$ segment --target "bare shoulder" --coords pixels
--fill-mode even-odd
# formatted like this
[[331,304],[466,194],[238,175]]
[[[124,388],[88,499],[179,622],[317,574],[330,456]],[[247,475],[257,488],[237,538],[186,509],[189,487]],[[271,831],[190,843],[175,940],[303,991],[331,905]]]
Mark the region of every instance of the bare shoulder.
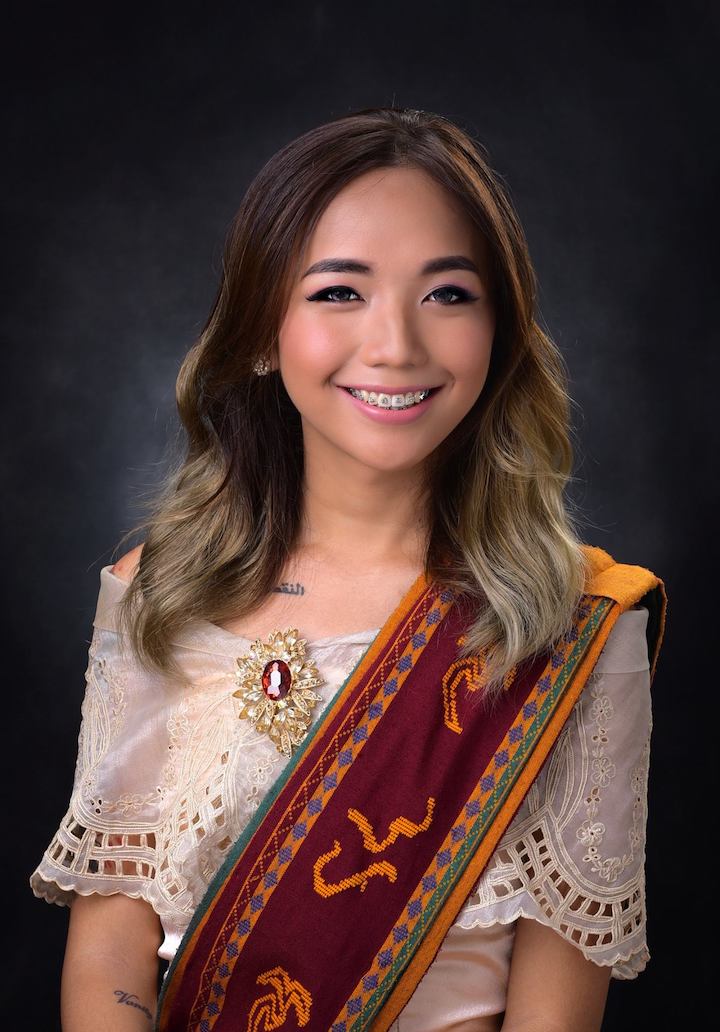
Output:
[[133,578],[139,564],[141,552],[145,545],[141,544],[123,555],[112,567],[111,572],[116,576],[123,580],[130,582]]

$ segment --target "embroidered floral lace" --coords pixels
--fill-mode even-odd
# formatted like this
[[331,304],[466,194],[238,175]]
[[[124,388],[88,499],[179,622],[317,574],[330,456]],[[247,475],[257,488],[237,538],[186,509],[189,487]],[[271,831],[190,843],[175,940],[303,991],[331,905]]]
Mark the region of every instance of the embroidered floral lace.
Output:
[[[115,624],[114,608],[126,585],[106,567],[103,571],[88,665],[73,789],[68,810],[30,881],[35,895],[68,906],[75,893],[121,893],[147,899],[159,916],[166,936],[158,954],[170,960],[205,889],[232,845],[287,762],[268,739],[236,716],[233,675],[236,657],[248,649],[250,642],[204,621],[177,636],[176,647],[187,681],[180,685],[144,671],[134,660]],[[622,613],[581,697],[541,771],[448,934],[433,964],[393,1028],[425,1028],[421,1022],[407,1024],[412,1003],[420,1006],[430,971],[459,948],[476,949],[496,958],[496,1010],[501,1009],[515,923],[520,915],[542,922],[576,945],[589,960],[611,967],[615,978],[634,978],[647,964],[644,864],[651,712],[645,608]],[[318,640],[307,647],[325,681],[312,717],[317,718],[371,643],[376,629],[362,633]]]

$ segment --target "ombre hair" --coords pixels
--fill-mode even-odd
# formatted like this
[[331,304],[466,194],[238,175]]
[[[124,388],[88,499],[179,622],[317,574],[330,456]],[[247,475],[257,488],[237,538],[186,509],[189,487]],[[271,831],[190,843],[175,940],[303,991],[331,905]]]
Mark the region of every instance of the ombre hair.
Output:
[[386,107],[359,110],[307,131],[274,154],[249,184],[226,241],[220,284],[207,323],[181,365],[176,391],[179,414],[187,437],[185,455],[160,486],[147,518],[124,537],[146,532],[138,568],[121,601],[120,616],[134,652],[146,666],[172,675],[179,672],[171,644],[177,631],[198,618],[216,623],[253,613],[275,588],[299,538],[303,498],[303,443],[301,421],[277,371],[257,377],[252,365],[277,354],[277,340],[304,248],[326,206],[350,181],[372,170],[403,166],[427,172],[459,206],[486,243],[496,326],[487,380],[474,406],[432,454],[423,472],[429,507],[425,577],[457,592],[460,604],[471,605],[473,617],[458,655],[484,655],[484,698],[497,697],[516,664],[538,654],[569,633],[590,569],[564,493],[573,464],[566,368],[560,352],[536,322],[536,281],[523,231],[511,201],[480,147],[462,128],[438,114],[412,109]]

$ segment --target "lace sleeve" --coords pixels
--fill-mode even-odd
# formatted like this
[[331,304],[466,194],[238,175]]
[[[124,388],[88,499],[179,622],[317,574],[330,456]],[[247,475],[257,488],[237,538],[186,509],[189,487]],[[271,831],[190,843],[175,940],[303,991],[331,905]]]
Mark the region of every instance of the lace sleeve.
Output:
[[130,657],[120,634],[96,618],[88,662],[73,787],[68,809],[29,882],[35,895],[61,905],[70,905],[75,893],[118,893],[151,899],[157,864],[157,835],[164,808],[175,782],[175,753],[172,731],[176,699],[161,678],[148,673]]
[[612,965],[612,977],[630,979],[644,969],[650,957],[646,941],[645,879],[644,874],[648,768],[652,724],[649,663],[645,633],[649,610],[641,606],[620,616],[567,723],[456,922],[466,928],[512,923],[520,916],[535,919],[552,928],[579,947],[587,958],[601,965]]

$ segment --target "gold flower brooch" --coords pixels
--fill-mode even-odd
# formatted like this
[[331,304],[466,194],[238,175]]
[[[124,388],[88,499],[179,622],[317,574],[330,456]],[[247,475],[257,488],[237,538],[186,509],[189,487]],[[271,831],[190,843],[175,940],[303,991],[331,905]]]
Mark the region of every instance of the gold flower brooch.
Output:
[[247,653],[236,660],[237,666],[235,678],[240,687],[232,694],[239,700],[238,718],[250,720],[258,732],[267,734],[274,743],[279,752],[289,757],[293,748],[302,742],[313,719],[312,711],[321,697],[312,689],[324,683],[315,665],[305,661],[306,639],[299,639],[297,629],[270,632],[265,643],[260,639],[255,640]]

